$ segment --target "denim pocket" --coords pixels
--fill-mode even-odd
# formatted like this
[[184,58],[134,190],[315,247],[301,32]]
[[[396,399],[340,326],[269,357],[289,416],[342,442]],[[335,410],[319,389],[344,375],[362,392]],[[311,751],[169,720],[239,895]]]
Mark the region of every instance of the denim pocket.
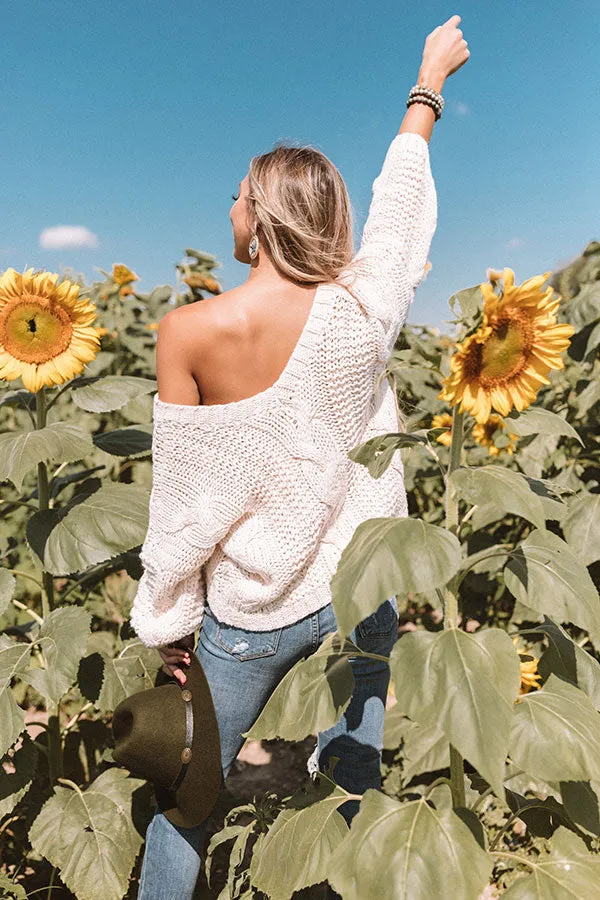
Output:
[[356,625],[357,632],[363,637],[380,636],[385,636],[391,634],[398,625],[397,604],[395,598],[386,600],[372,613]]
[[224,623],[218,623],[214,637],[215,643],[237,659],[244,660],[275,655],[278,649],[282,628],[263,632],[249,631]]

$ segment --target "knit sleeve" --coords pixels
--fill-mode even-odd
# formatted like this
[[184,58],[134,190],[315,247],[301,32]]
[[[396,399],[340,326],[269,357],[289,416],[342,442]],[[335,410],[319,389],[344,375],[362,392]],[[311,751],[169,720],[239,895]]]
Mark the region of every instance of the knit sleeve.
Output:
[[[234,452],[227,454],[227,440],[195,428],[189,420],[190,407],[159,401],[155,396],[152,447],[152,486],[149,505],[149,526],[140,554],[144,570],[134,599],[130,617],[131,625],[144,645],[158,647],[180,639],[199,627],[204,615],[205,591],[203,567],[213,553],[217,544],[248,509],[252,498],[248,480],[239,470],[234,473]],[[184,413],[178,421],[178,414],[182,409]]]
[[406,320],[416,289],[424,278],[430,245],[437,225],[437,195],[431,171],[428,142],[418,133],[404,132],[396,135],[388,148],[381,171],[373,182],[371,202],[359,250],[343,273],[343,283],[346,283],[346,271],[350,276],[350,286],[368,313],[380,319],[388,331],[393,328],[396,335]]

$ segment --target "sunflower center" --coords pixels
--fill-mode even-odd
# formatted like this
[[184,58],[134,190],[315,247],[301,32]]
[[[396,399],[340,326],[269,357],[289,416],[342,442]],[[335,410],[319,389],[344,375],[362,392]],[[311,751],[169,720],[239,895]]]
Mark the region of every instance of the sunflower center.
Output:
[[73,329],[69,314],[59,304],[32,296],[24,295],[6,305],[0,316],[0,341],[5,351],[23,362],[39,364],[47,362],[66,350],[69,346],[72,338]]
[[533,340],[533,330],[529,320],[515,309],[511,309],[509,313],[500,316],[490,322],[492,333],[483,343],[473,342],[468,362],[468,369],[471,376],[477,378],[482,387],[487,389],[505,384],[517,376],[526,365]]

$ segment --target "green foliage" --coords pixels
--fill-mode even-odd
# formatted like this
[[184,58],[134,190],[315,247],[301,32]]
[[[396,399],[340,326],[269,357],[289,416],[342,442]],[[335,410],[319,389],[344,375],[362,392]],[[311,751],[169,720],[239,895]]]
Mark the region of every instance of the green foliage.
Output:
[[[510,413],[487,447],[474,440],[472,418],[453,410],[453,448],[442,444],[448,430],[432,426],[433,415],[450,411],[438,397],[449,368],[454,339],[424,326],[404,326],[383,375],[392,382],[400,408],[408,412],[405,430],[379,435],[350,450],[349,457],[378,479],[399,453],[403,464],[410,516],[366,520],[356,529],[330,582],[338,630],[284,676],[245,738],[299,740],[335,724],[348,706],[354,685],[352,662],[366,655],[347,638],[354,627],[395,593],[404,625],[389,660],[395,702],[385,713],[384,747],[391,758],[382,790],[354,796],[335,782],[335,761],[292,797],[268,796],[232,810],[208,847],[207,878],[215,848],[232,843],[224,898],[249,900],[261,892],[276,900],[326,880],[347,900],[371,896],[423,900],[444,896],[477,900],[491,881],[510,898],[594,896],[600,866],[600,661],[600,487],[598,410],[600,391],[600,243],[591,241],[581,257],[549,280],[563,298],[559,315],[576,328],[561,370],[553,370],[531,407]],[[215,256],[189,249],[176,271],[188,290],[182,294],[163,284],[146,294],[107,277],[82,290],[96,303],[103,347],[81,377],[34,395],[18,387],[0,392],[0,480],[2,484],[0,527],[0,827],[9,875],[0,875],[0,895],[25,897],[22,863],[53,866],[69,889],[81,898],[124,897],[142,841],[139,823],[151,815],[149,786],[112,763],[109,715],[124,697],[153,686],[162,659],[136,639],[128,625],[131,599],[142,571],[138,553],[146,530],[150,490],[155,337],[158,323],[168,310],[221,289],[214,278]],[[477,284],[449,298],[464,336],[481,321],[482,292]],[[35,740],[26,731],[26,712],[48,714]],[[361,802],[349,829],[338,808],[352,796]],[[539,683],[524,684],[524,671],[536,663]],[[508,453],[509,433],[518,435],[515,453]]]

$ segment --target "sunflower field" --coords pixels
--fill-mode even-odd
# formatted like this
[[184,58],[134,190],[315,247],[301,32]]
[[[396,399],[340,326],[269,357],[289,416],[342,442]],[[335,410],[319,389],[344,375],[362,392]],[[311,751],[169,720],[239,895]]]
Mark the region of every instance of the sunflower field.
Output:
[[[597,896],[600,877],[600,347],[600,242],[591,242],[567,269],[530,276],[517,285],[513,269],[487,270],[485,281],[449,297],[456,334],[405,324],[383,374],[396,389],[399,428],[352,449],[349,456],[378,479],[397,452],[403,461],[410,516],[363,521],[344,551],[330,587],[339,630],[286,674],[245,738],[298,742],[338,722],[354,690],[350,659],[364,654],[349,638],[354,626],[395,593],[400,611],[399,635],[390,658],[391,679],[384,734],[383,790],[353,796],[335,782],[335,760],[294,795],[280,797],[276,786],[263,799],[234,809],[209,843],[205,871],[209,883],[215,848],[231,842],[228,879],[218,900],[284,900],[327,881],[344,900],[492,900],[553,900]],[[162,661],[157,651],[141,644],[128,620],[141,569],[139,551],[148,527],[156,329],[167,310],[221,292],[212,255],[188,249],[174,287],[162,284],[147,295],[136,290],[137,273],[120,263],[89,287],[78,274],[6,270],[0,280],[0,898],[53,897],[112,900],[136,897],[135,870],[153,805],[151,785],[113,762],[111,712],[127,695],[152,687]],[[361,801],[349,829],[338,808],[353,797]]]

